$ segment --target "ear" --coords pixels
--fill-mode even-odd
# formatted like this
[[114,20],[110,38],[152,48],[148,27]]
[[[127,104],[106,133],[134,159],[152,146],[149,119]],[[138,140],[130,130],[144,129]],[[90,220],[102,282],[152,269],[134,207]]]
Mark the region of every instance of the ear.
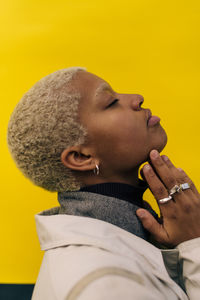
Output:
[[90,171],[95,169],[96,164],[99,162],[90,155],[88,150],[81,146],[73,146],[64,150],[61,155],[61,160],[64,165],[65,166],[70,169],[80,171]]

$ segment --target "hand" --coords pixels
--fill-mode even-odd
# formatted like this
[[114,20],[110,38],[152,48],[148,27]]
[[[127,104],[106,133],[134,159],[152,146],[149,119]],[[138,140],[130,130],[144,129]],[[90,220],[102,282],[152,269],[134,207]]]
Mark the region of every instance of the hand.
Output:
[[[200,237],[200,196],[194,184],[182,169],[175,167],[171,162],[167,156],[160,156],[156,150],[152,150],[150,153],[150,163],[153,165],[148,164],[143,167],[142,171],[151,191],[157,200],[160,209],[162,220],[162,224],[158,223],[152,215],[146,209],[138,209],[136,213],[143,225],[152,235],[156,241],[167,246],[175,246],[185,241],[195,238]],[[158,200],[169,196],[169,191],[173,186],[188,182],[190,184],[190,188],[173,195],[173,199],[166,203],[161,204]]]

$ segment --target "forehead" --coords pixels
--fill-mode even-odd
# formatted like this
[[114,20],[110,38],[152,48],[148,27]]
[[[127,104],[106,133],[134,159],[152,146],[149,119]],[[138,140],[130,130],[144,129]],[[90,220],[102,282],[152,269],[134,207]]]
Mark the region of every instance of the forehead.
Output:
[[95,98],[104,91],[106,90],[110,90],[111,88],[111,86],[104,80],[96,75],[93,74],[89,72],[81,71],[77,73],[75,79],[75,84],[78,90],[80,91],[82,98],[91,98],[89,97]]

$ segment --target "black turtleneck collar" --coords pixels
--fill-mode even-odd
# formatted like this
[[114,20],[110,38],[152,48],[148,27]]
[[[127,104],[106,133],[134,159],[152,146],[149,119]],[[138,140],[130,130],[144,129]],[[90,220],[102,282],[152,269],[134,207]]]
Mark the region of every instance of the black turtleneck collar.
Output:
[[143,202],[143,195],[147,188],[148,187],[145,181],[139,180],[139,185],[136,187],[127,184],[121,183],[112,182],[93,185],[82,187],[79,192],[87,192],[99,194],[103,195],[120,199],[131,203],[137,205],[137,206],[142,208],[144,207]]

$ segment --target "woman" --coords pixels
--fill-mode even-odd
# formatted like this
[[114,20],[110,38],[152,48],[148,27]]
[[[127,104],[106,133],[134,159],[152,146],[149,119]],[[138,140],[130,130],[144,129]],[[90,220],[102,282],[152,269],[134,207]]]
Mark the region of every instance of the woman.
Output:
[[[33,300],[42,299],[81,299],[198,299],[200,290],[200,196],[193,183],[183,170],[176,168],[166,156],[159,156],[167,141],[166,133],[161,126],[159,117],[153,116],[150,110],[142,107],[144,100],[140,94],[120,94],[114,91],[107,82],[81,68],[70,68],[55,72],[40,80],[21,100],[12,114],[8,129],[8,143],[12,156],[23,173],[36,184],[48,190],[58,192],[59,207],[41,213],[36,216],[37,228],[42,250],[46,250],[33,295]],[[148,185],[160,206],[162,222],[151,208],[146,208],[142,196]],[[138,169],[145,160],[149,162],[142,169],[144,181],[138,180]]]

